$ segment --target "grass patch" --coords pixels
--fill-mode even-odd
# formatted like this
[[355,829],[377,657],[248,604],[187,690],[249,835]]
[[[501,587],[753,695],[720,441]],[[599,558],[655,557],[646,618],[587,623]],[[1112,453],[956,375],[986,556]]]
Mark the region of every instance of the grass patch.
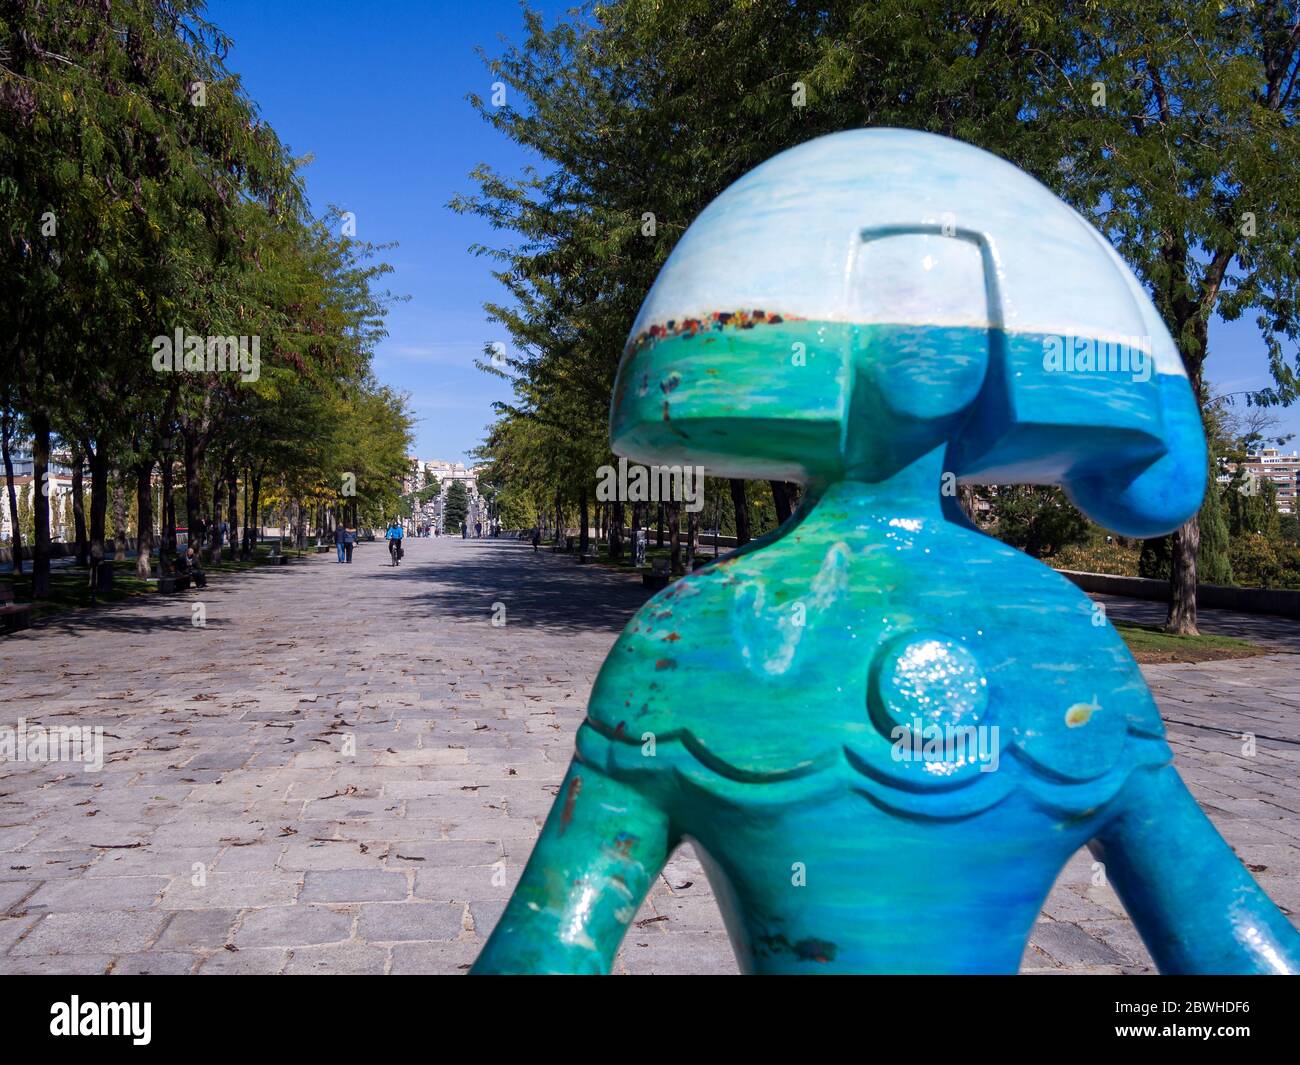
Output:
[[1120,620],[1111,621],[1139,663],[1191,663],[1242,658],[1269,653],[1269,649],[1238,638],[1216,635],[1182,636],[1164,632],[1159,626]]

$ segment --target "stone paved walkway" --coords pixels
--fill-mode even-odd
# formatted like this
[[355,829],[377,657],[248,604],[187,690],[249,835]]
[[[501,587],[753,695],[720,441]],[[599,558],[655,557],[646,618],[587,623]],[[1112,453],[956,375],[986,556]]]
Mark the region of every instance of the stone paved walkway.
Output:
[[[0,973],[368,972],[455,973],[468,967],[501,911],[564,772],[596,669],[644,592],[634,580],[508,541],[410,541],[405,565],[391,570],[381,543],[361,545],[350,568],[330,556],[216,579],[203,594],[207,627],[192,625],[193,592],[45,624],[0,642],[0,726],[92,724],[105,727],[106,765],[97,775],[64,762],[0,764]],[[1148,667],[1184,776],[1210,815],[1279,904],[1300,913],[1300,658],[1280,654],[1194,667]],[[684,849],[666,869],[624,944],[616,970],[635,973],[735,972],[719,914],[695,855]],[[1083,852],[1069,864],[1049,899],[1024,961],[1025,971],[1149,972],[1150,961],[1110,889],[1091,886],[1090,858]],[[1257,735],[1255,757],[1241,756],[1243,731]],[[493,603],[505,603],[507,625],[492,627]],[[1124,617],[1127,604],[1113,599],[1107,609]]]

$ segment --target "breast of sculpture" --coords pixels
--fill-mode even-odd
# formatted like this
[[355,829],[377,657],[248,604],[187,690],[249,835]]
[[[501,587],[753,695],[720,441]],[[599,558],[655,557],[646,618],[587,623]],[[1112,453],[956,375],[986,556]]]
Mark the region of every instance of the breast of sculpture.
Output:
[[1085,596],[1048,567],[974,530],[955,505],[957,483],[1058,484],[1093,520],[1130,537],[1168,533],[1198,509],[1207,467],[1198,411],[1174,344],[1134,276],[1089,224],[1016,167],[955,140],[903,130],[859,130],[821,138],[777,156],[727,189],[687,230],[645,301],[623,356],[609,421],[614,450],[644,463],[700,463],[719,476],[801,481],[801,510],[777,532],[671,585],[640,609],[603,664],[569,770],[527,869],[474,971],[605,972],[651,881],[683,839],[701,851],[742,969],[758,972],[1015,972],[1041,904],[1062,866],[1081,845],[1090,844],[1163,972],[1294,972],[1300,965],[1300,937],[1238,862],[1178,779],[1151,694],[1119,636]]

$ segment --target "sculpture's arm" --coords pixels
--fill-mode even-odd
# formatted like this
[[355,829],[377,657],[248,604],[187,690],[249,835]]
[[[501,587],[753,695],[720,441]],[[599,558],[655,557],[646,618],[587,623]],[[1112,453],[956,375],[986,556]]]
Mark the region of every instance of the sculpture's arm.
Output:
[[667,815],[638,792],[576,760],[571,765],[521,879],[501,919],[474,966],[473,973],[607,973],[626,930],[672,849]]
[[1133,773],[1120,796],[1122,809],[1089,846],[1105,866],[1106,872],[1162,973],[1300,973],[1300,935],[1252,878],[1198,806],[1172,765],[1153,770],[1139,769]]

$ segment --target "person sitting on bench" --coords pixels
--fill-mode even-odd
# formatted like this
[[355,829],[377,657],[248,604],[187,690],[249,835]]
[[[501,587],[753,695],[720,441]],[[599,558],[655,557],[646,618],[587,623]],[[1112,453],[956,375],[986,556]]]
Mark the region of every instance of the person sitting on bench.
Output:
[[190,574],[196,588],[204,588],[206,584],[206,577],[202,569],[199,557],[191,544],[187,548],[178,568],[179,572]]

